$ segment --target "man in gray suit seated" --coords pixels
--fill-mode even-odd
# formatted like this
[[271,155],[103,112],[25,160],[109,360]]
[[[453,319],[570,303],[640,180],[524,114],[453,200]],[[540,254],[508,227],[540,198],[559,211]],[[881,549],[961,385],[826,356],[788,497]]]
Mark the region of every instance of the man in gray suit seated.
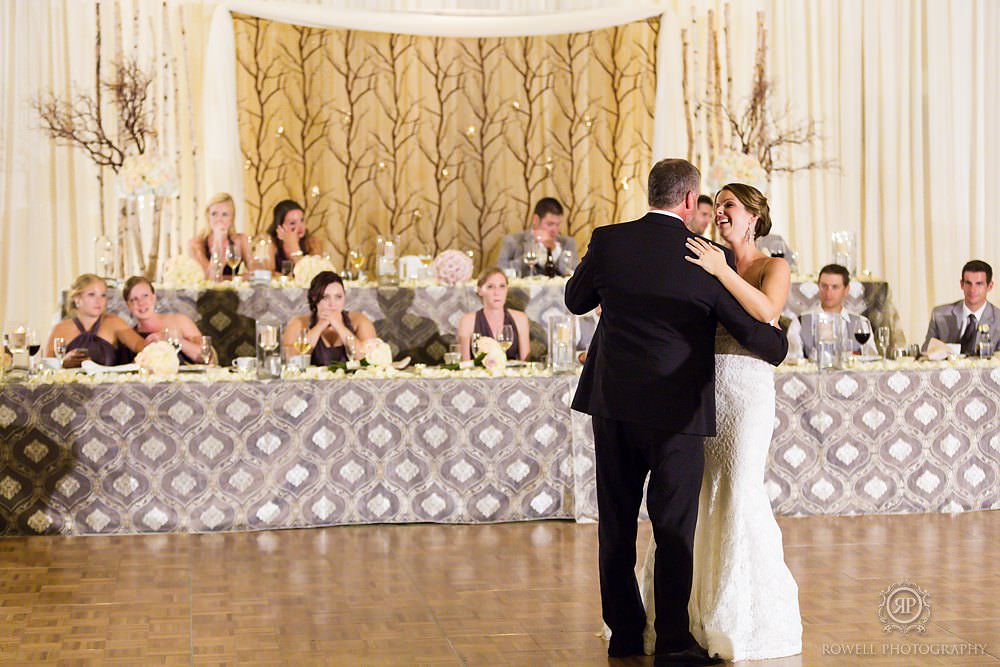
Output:
[[[843,321],[842,331],[844,348],[863,355],[877,355],[878,351],[875,345],[870,323],[865,316],[851,313],[843,308],[848,292],[850,278],[848,270],[843,266],[836,264],[830,264],[821,269],[818,279],[820,305],[823,312],[840,315]],[[812,311],[801,314],[800,323],[801,348],[805,356],[812,359],[816,348],[814,337],[814,321],[819,311]],[[869,339],[863,346],[856,340],[855,334],[863,325],[867,325],[866,331],[871,334]],[[789,348],[793,350],[792,331],[790,327],[789,332]]]
[[982,325],[988,325],[992,354],[1000,348],[1000,309],[987,301],[987,296],[993,287],[993,270],[987,262],[972,259],[963,266],[960,284],[964,295],[964,299],[953,303],[935,307],[932,312],[923,348],[926,349],[931,339],[935,338],[949,344],[960,344],[962,353],[974,357],[978,352],[979,331]]
[[[504,237],[497,263],[502,269],[514,269],[519,276],[534,275],[545,275],[550,256],[554,275],[566,276],[572,273],[579,261],[575,239],[558,233],[563,223],[564,211],[562,206],[556,198],[546,197],[538,201],[534,210],[531,229],[510,234]],[[536,252],[536,261],[530,265],[524,263],[524,254],[530,250]]]

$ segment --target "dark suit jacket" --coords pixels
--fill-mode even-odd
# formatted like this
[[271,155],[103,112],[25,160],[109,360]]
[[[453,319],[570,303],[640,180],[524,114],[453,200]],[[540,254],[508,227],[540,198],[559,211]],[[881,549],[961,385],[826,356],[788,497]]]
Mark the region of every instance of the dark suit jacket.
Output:
[[[616,420],[639,423],[679,433],[710,436],[716,433],[714,390],[714,340],[718,320],[742,346],[776,366],[787,353],[787,340],[780,330],[752,319],[714,276],[686,260],[685,240],[693,236],[678,218],[650,212],[640,220],[598,228],[593,233],[587,253],[566,287],[565,299],[568,310],[579,315],[602,305],[602,313],[572,405],[575,410]],[[734,266],[732,254],[727,250],[727,260]]]

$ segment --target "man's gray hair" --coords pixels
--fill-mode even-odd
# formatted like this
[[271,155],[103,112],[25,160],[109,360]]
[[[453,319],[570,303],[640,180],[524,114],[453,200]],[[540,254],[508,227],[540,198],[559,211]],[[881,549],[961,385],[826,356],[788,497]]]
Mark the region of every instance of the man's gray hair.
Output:
[[651,169],[648,180],[648,203],[651,208],[662,209],[670,209],[682,203],[687,192],[699,193],[700,187],[700,172],[695,166],[686,160],[677,158],[668,158],[659,161]]

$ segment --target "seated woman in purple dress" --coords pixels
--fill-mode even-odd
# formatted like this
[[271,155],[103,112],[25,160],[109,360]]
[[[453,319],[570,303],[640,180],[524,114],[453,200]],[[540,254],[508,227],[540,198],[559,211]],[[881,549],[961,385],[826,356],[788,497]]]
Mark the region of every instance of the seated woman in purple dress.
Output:
[[464,314],[458,324],[457,335],[462,358],[467,360],[473,357],[471,350],[471,340],[474,334],[497,339],[504,325],[510,325],[513,330],[512,345],[506,350],[508,359],[525,360],[530,352],[528,317],[523,312],[506,308],[508,285],[506,276],[501,269],[495,267],[483,270],[477,282],[477,292],[484,306],[479,311]]
[[211,259],[214,254],[218,256],[223,277],[231,277],[234,271],[227,263],[227,255],[232,249],[243,262],[250,262],[250,251],[247,235],[235,231],[235,204],[232,196],[227,193],[218,193],[211,198],[205,210],[207,221],[206,227],[190,240],[188,251],[204,270],[206,278],[211,279],[213,270]]
[[349,349],[358,349],[363,342],[376,336],[375,328],[369,318],[359,311],[348,312],[344,308],[346,296],[343,281],[339,275],[331,271],[322,271],[313,278],[308,291],[308,301],[311,314],[293,317],[286,325],[282,343],[289,355],[304,354],[296,345],[302,334],[306,337],[309,345],[311,366],[324,366],[337,361],[346,361],[350,359]]
[[201,353],[202,333],[189,317],[180,313],[157,313],[156,308],[156,294],[152,285],[144,276],[133,276],[126,281],[123,291],[123,297],[128,308],[136,322],[135,331],[148,343],[168,340],[168,330],[172,329],[178,332],[181,346],[180,353],[182,362],[191,363],[201,363]]
[[324,251],[323,240],[308,231],[302,206],[292,200],[283,200],[276,205],[273,212],[273,220],[268,231],[271,241],[271,256],[263,259],[264,264],[254,268],[266,268],[275,272],[284,273],[283,267],[287,262],[294,266],[306,255],[322,255]]
[[89,359],[101,365],[114,365],[119,362],[119,350],[125,348],[136,354],[147,344],[123,319],[114,314],[106,313],[107,295],[107,285],[103,279],[93,274],[82,274],[71,285],[67,307],[70,317],[55,325],[46,344],[46,356],[54,356],[54,341],[60,337],[66,344],[66,354],[62,362],[65,368],[79,367],[84,360]]

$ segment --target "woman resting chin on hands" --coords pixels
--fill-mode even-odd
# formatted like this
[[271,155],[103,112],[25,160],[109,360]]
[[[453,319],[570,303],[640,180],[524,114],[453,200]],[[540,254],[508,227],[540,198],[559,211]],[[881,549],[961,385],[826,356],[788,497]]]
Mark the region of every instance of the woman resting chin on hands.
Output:
[[[331,271],[322,271],[314,277],[308,291],[308,300],[311,314],[293,317],[286,326],[283,338],[283,345],[290,356],[310,352],[310,365],[325,366],[338,361],[346,361],[353,357],[353,349],[359,349],[364,341],[376,337],[374,326],[364,314],[356,311],[351,312],[344,310],[346,295],[341,276]],[[304,336],[309,348],[303,351],[298,345]]]

